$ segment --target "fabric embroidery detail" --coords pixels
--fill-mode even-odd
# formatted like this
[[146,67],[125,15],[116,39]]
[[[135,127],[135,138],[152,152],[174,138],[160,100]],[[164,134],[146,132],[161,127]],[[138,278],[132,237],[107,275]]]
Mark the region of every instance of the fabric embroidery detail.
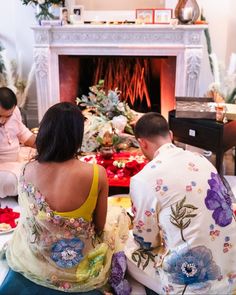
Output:
[[68,282],[61,282],[56,275],[52,275],[51,278],[51,280],[52,284],[56,286],[60,289],[65,290],[69,290],[71,288],[71,284]]
[[214,230],[214,226],[212,223],[210,226],[210,234],[209,232],[212,241],[214,241],[216,238],[217,237],[220,235],[220,230]]
[[29,207],[33,215],[42,218],[40,219],[45,219],[52,224],[58,225],[66,230],[66,237],[69,238],[75,235],[82,237],[87,238],[93,237],[95,234],[94,227],[92,223],[85,220],[81,217],[77,218],[69,218],[65,217],[55,214],[53,210],[49,206],[44,197],[37,191],[33,185],[29,184],[23,184],[24,188],[35,203],[30,203]]
[[51,258],[59,267],[64,268],[71,268],[78,264],[83,258],[83,256],[82,251],[84,247],[84,243],[78,238],[74,238],[72,239],[62,239],[53,244],[51,249],[52,255],[51,253]]
[[125,255],[123,251],[121,251],[114,254],[113,253],[112,260],[112,266],[110,275],[109,280],[109,282],[111,286],[117,295],[129,295],[131,292],[131,287],[128,281],[124,278],[127,266],[126,256]]
[[230,242],[230,237],[226,236],[225,238],[225,242],[223,246],[223,253],[226,253],[232,248],[232,244]]
[[103,267],[108,247],[105,243],[99,244],[96,248],[89,252],[87,256],[85,256],[83,260],[78,265],[76,270],[76,274],[77,282],[81,283],[86,281],[92,277],[97,277]]
[[145,242],[143,237],[137,235],[133,233],[134,238],[137,243],[139,244],[140,248],[142,248],[146,250],[150,250],[151,248],[151,242]]
[[[170,281],[176,284],[185,285],[185,287],[182,293],[183,295],[187,287],[192,285],[196,289],[199,283],[209,282],[209,280],[216,280],[221,275],[219,266],[214,262],[211,250],[203,246],[198,246],[191,249],[189,247],[185,247],[179,250],[173,251],[167,258],[164,263],[163,268],[169,275]],[[199,285],[200,288],[204,287],[204,285]]]
[[236,277],[236,273],[228,273],[227,275],[229,284],[233,284],[235,281]]
[[207,192],[207,195],[205,199],[205,203],[206,207],[210,210],[214,210],[212,216],[215,221],[216,224],[222,227],[224,227],[230,224],[231,224],[234,215],[232,210],[231,208],[232,202],[229,194],[228,193],[226,188],[222,182],[219,175],[214,173],[211,173],[211,179],[207,180],[210,187]]
[[[148,232],[148,233],[152,232],[152,221],[155,220],[156,220],[156,212],[154,208],[149,209],[151,210],[145,210],[144,215],[144,221],[142,220],[138,220],[135,224],[134,228],[140,233],[144,232]],[[134,214],[134,217],[137,211],[138,210],[134,207],[132,207],[132,210]]]
[[163,179],[159,178],[161,179],[157,179],[156,182],[155,190],[156,192],[160,192],[161,195],[165,195],[163,194],[168,191],[168,186],[163,184]]
[[188,168],[190,171],[197,172],[199,170],[194,163],[190,162],[188,164]]
[[184,240],[183,230],[187,228],[190,224],[191,222],[191,218],[193,218],[198,215],[197,214],[192,212],[198,209],[198,208],[190,204],[184,204],[186,200],[186,198],[185,196],[182,200],[176,203],[175,208],[173,207],[175,206],[171,206],[171,210],[172,214],[170,216],[170,222],[174,225],[179,228],[181,233],[181,237],[184,242],[186,242],[185,238]]

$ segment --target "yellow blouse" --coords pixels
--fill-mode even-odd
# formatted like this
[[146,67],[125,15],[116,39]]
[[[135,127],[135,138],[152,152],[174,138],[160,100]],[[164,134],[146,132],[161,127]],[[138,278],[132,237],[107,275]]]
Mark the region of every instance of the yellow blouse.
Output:
[[94,164],[93,179],[88,198],[86,200],[80,207],[74,210],[66,212],[62,212],[54,211],[54,214],[64,217],[75,218],[82,217],[87,221],[91,221],[92,219],[92,214],[96,206],[98,194],[98,182],[99,178],[98,171],[99,173],[98,165]]

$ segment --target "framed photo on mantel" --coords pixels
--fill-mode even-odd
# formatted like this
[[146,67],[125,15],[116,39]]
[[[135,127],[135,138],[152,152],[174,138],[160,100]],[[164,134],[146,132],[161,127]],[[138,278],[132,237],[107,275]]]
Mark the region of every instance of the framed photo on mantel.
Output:
[[172,14],[172,9],[168,9],[166,8],[164,9],[154,9],[154,23],[157,24],[169,24],[171,22]]
[[153,24],[153,16],[154,10],[152,9],[136,9],[136,23],[139,24]]

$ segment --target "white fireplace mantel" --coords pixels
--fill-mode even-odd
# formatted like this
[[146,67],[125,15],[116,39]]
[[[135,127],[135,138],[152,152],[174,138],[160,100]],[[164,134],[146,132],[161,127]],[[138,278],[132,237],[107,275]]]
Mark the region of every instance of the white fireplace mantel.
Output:
[[132,24],[122,25],[100,25],[82,24],[77,26],[71,25],[58,27],[44,26],[37,26],[33,27],[35,40],[34,51],[34,60],[36,68],[36,76],[38,103],[38,109],[39,121],[47,109],[52,105],[60,101],[59,72],[59,55],[98,56],[176,56],[176,71],[175,96],[198,96],[200,67],[203,53],[203,43],[202,36],[206,25],[153,25],[136,25]]

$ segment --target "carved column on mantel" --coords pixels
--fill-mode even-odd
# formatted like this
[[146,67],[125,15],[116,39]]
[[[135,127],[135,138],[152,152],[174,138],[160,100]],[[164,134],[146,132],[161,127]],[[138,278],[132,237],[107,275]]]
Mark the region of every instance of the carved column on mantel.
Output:
[[180,25],[174,26],[161,24],[163,25],[86,25],[54,27],[45,27],[39,26],[33,27],[35,39],[35,46],[34,59],[36,66],[36,74],[38,101],[39,121],[50,106],[60,101],[59,82],[59,55],[98,56],[176,56],[176,69],[175,96],[198,96],[200,68],[203,52],[203,45],[202,36],[206,25]]

